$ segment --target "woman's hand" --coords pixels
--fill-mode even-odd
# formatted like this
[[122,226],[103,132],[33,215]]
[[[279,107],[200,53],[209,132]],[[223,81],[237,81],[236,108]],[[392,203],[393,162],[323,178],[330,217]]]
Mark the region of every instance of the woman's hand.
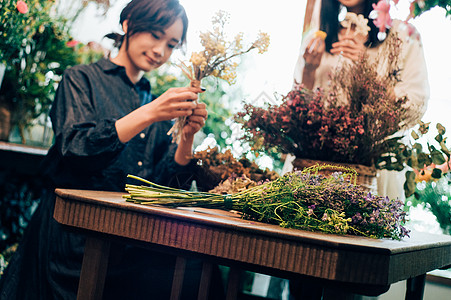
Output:
[[367,49],[365,45],[364,45],[367,39],[366,35],[365,37],[360,34],[354,34],[354,32],[348,33],[350,34],[339,35],[339,41],[332,44],[332,47],[330,51],[333,54],[340,54],[354,61],[358,60],[361,56]]
[[[170,120],[180,117],[193,115],[198,105],[195,100],[199,99],[197,94],[203,92],[204,89],[192,87],[182,87],[180,88],[172,88],[168,90],[159,97],[146,105],[142,106],[116,121],[115,126],[120,141],[126,143],[144,129],[153,123],[161,121]],[[196,116],[193,122],[202,122]],[[196,112],[196,114],[202,114],[202,112]]]
[[200,130],[205,124],[208,115],[205,103],[198,103],[196,107],[192,111],[192,112],[187,118],[186,123],[183,128],[182,137],[179,142],[174,158],[177,163],[181,165],[187,165],[191,161],[192,157],[192,149],[194,138],[194,134]]
[[189,87],[182,87],[178,88],[171,88],[169,89],[159,97],[147,105],[149,114],[151,114],[150,119],[154,122],[174,119],[178,117],[189,116],[193,114],[194,109],[196,109],[198,104],[194,101],[198,99],[198,93],[204,92],[201,88]]
[[319,37],[314,37],[316,38],[311,39],[307,46],[303,55],[304,61],[304,66],[302,78],[302,84],[308,89],[313,89],[314,84],[315,80],[315,73],[321,62],[322,57],[325,51],[325,43],[323,39]]
[[325,43],[323,39],[319,37],[318,37],[311,39],[307,46],[303,56],[305,63],[305,64],[304,68],[310,71],[315,71],[318,67],[320,65],[323,54],[325,51]]
[[192,113],[187,119],[186,125],[183,128],[183,133],[185,137],[190,136],[192,136],[200,130],[205,124],[205,122],[208,116],[208,114],[205,103],[198,103],[196,107],[192,112]]

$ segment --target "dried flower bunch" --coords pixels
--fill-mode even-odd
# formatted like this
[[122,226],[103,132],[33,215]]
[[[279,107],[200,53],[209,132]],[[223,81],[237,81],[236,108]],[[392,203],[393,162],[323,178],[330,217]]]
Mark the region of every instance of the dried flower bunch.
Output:
[[[273,181],[269,181],[233,194],[225,195],[213,193],[191,192],[158,185],[138,177],[130,175],[128,176],[145,183],[150,186],[127,185],[126,189],[129,194],[123,196],[130,202],[147,205],[162,205],[174,207],[181,206],[190,206],[231,209],[241,212],[243,218],[267,223],[276,224],[286,228],[292,228],[336,234],[346,234],[364,236],[374,238],[385,238],[400,239],[408,235],[409,231],[403,227],[406,216],[402,201],[394,200],[364,192],[359,186],[354,184],[356,173],[352,169],[323,165],[318,165],[302,171],[289,173]],[[329,167],[334,168],[338,171],[329,176],[320,175],[317,171]]]
[[226,36],[225,29],[230,17],[228,13],[224,11],[218,11],[212,20],[213,30],[200,33],[200,37],[201,43],[204,49],[202,51],[192,53],[189,66],[182,62],[181,67],[187,77],[193,81],[200,81],[204,78],[211,75],[225,80],[232,85],[235,82],[236,76],[235,70],[238,64],[232,58],[245,54],[256,48],[260,54],[267,51],[269,44],[269,35],[265,33],[260,32],[256,40],[246,47],[243,44],[243,33],[238,33],[233,40],[228,41]]
[[257,186],[263,182],[256,182],[245,175],[239,176],[233,174],[216,186],[216,187],[209,191],[210,193],[223,194],[225,195],[230,194],[241,192],[245,190]]
[[244,110],[236,115],[235,120],[242,124],[245,134],[244,138],[256,149],[261,148],[267,151],[273,151],[292,154],[300,158],[322,160],[333,162],[373,166],[381,155],[388,150],[391,142],[389,136],[400,130],[407,115],[404,105],[407,101],[406,97],[396,97],[393,91],[393,86],[397,83],[399,71],[397,65],[400,48],[400,40],[393,34],[387,39],[388,47],[386,72],[378,73],[375,66],[365,53],[357,62],[344,64],[341,68],[336,70],[331,79],[330,92],[326,94],[320,89],[313,91],[301,88],[293,90],[284,97],[280,105],[269,105],[263,108],[248,104],[244,105]]
[[222,182],[232,178],[245,176],[254,182],[258,182],[268,180],[273,180],[279,177],[277,173],[268,169],[263,170],[254,162],[243,156],[237,160],[229,149],[221,153],[217,147],[211,148],[210,147],[205,150],[195,152],[194,157],[197,161],[197,164],[201,170],[197,175],[207,190],[212,189]]
[[[229,20],[229,14],[224,11],[218,11],[212,19],[213,30],[200,33],[200,40],[204,50],[192,53],[189,63],[180,62],[180,67],[183,72],[191,81],[191,86],[200,87],[201,80],[209,76],[213,76],[224,80],[231,84],[235,83],[236,75],[235,70],[239,63],[234,59],[256,48],[260,54],[266,52],[269,46],[269,34],[260,32],[254,42],[247,46],[243,45],[243,33],[237,34],[232,40],[228,40],[225,30],[225,27]],[[173,134],[174,141],[178,141],[181,137],[181,131],[186,122],[186,118],[179,118],[171,129],[167,134]]]

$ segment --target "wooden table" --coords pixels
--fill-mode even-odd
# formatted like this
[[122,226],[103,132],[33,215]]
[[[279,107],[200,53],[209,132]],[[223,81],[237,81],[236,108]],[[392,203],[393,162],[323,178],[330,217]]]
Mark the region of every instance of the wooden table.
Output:
[[[123,193],[58,189],[54,217],[59,223],[82,230],[88,235],[78,293],[80,299],[101,299],[111,240],[121,240],[125,242],[172,252],[178,256],[172,289],[172,299],[178,299],[183,277],[184,258],[192,256],[201,257],[204,261],[204,271],[199,289],[199,299],[206,299],[206,294],[211,263],[215,263],[228,266],[233,270],[243,269],[289,279],[303,278],[312,279],[325,286],[334,284],[362,294],[375,295],[385,292],[391,284],[408,278],[412,284],[417,282],[419,289],[408,291],[406,299],[422,299],[425,273],[451,264],[451,237],[413,232],[410,237],[400,241],[386,239],[380,240],[360,237],[332,235],[292,229],[285,229],[278,226],[240,219],[237,214],[220,210],[184,208],[177,209],[128,203],[122,197]],[[236,299],[237,272],[230,272],[227,294],[228,299]]]

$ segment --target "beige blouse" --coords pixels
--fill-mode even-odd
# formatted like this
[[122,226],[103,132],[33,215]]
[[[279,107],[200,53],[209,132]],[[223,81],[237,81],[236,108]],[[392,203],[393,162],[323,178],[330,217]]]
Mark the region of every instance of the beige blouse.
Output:
[[[401,70],[400,76],[401,80],[395,87],[395,92],[398,97],[405,96],[409,97],[406,106],[410,115],[409,119],[406,123],[406,129],[415,125],[420,121],[426,110],[430,92],[429,89],[428,76],[421,39],[408,39],[407,30],[403,29],[402,21],[397,20],[393,20],[392,31],[397,32],[402,41],[402,48],[399,66]],[[383,170],[379,170],[377,179],[378,183],[378,195],[387,196],[392,199],[397,198],[404,199],[403,184],[405,180],[404,175],[405,171],[399,172]],[[329,84],[329,75],[334,68],[338,67],[344,62],[350,59],[326,52],[322,58],[320,66],[316,69],[314,88],[322,87],[327,91]],[[317,18],[313,18],[309,32],[304,36],[294,74],[294,85],[302,82],[302,77],[304,65],[303,55],[307,44],[319,28]],[[375,57],[384,57],[382,54],[386,47],[386,43],[382,43],[377,47],[368,49],[368,53],[371,59],[378,64],[378,70],[381,74],[384,67],[384,60],[376,60]],[[292,170],[292,161],[294,158],[289,154],[283,168],[282,173],[284,173]],[[318,14],[318,5],[314,11],[314,16]],[[400,132],[399,135],[404,135],[405,132]]]
[[[429,87],[427,70],[421,40],[413,39],[408,39],[407,30],[402,29],[403,23],[398,20],[393,20],[393,25],[391,30],[397,32],[402,41],[402,49],[400,62],[399,66],[401,70],[400,76],[401,80],[395,87],[395,92],[398,97],[407,96],[409,100],[406,105],[410,113],[409,126],[412,126],[418,123],[426,110],[429,97]],[[314,89],[321,87],[327,91],[329,84],[329,74],[336,68],[340,66],[343,62],[350,61],[348,58],[337,55],[333,55],[326,51],[322,58],[321,63],[315,74],[315,78]],[[303,54],[308,43],[318,29],[313,27],[305,36],[302,43],[299,57],[295,66],[294,81],[295,85],[302,82],[302,77],[304,65]],[[383,60],[376,60],[376,58],[384,57],[383,53],[386,49],[386,43],[382,43],[377,47],[368,49],[368,54],[378,65],[378,69],[381,74],[385,64]]]

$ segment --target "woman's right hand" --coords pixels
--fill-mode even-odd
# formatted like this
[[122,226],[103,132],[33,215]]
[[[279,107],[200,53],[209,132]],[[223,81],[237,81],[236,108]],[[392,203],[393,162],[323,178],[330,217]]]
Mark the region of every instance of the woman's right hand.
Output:
[[150,119],[154,122],[169,120],[179,117],[188,116],[192,115],[193,111],[197,106],[198,93],[202,93],[204,91],[200,88],[192,87],[182,87],[178,88],[171,88],[156,99],[146,105],[148,109],[148,113],[151,114]]
[[332,49],[329,51],[333,54],[338,55],[340,54],[352,60],[357,61],[367,49],[365,43],[367,39],[367,35],[357,34],[353,32],[347,34],[339,34],[339,40],[332,44]]
[[178,88],[170,88],[158,98],[147,104],[138,108],[127,115],[116,121],[115,126],[120,141],[124,143],[128,142],[130,140],[145,128],[156,122],[170,120],[180,117],[192,115],[197,106],[198,93],[204,92],[201,88],[189,87],[182,87]]
[[303,56],[305,63],[305,64],[304,68],[311,71],[315,71],[319,66],[320,65],[323,54],[325,51],[325,43],[323,39],[319,37],[318,37],[311,39],[306,48]]

